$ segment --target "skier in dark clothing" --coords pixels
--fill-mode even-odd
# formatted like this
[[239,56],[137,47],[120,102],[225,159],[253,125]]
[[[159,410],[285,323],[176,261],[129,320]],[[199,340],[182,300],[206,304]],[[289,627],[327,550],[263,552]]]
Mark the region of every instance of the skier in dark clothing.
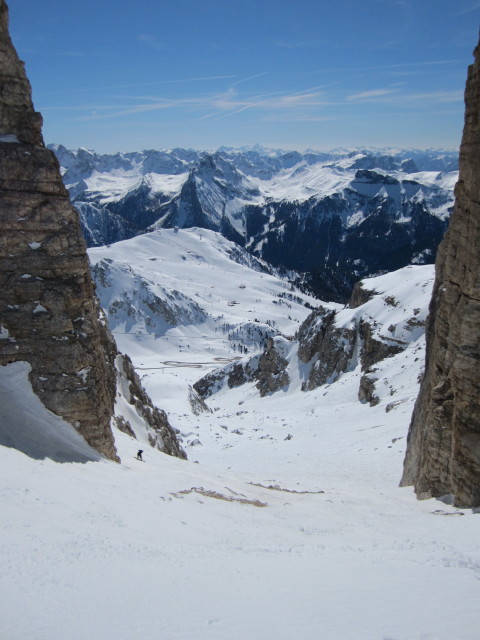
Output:
[[142,455],[143,451],[144,450],[138,450],[136,458],[139,460],[143,461]]

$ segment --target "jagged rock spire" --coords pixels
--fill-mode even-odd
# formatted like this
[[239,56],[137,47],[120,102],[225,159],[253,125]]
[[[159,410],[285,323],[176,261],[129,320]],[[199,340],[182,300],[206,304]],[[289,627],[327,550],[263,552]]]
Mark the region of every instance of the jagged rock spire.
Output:
[[72,206],[60,175],[58,163],[52,153],[44,147],[41,132],[41,117],[33,108],[30,85],[8,34],[8,10],[4,0],[0,0],[0,220],[2,232],[0,242],[0,366],[16,361],[27,361],[31,366],[30,380],[34,390],[48,408],[75,426],[89,444],[111,459],[118,459],[110,426],[114,403],[116,382],[114,364],[116,348],[103,320],[95,294],[77,212]]
[[455,191],[456,200],[448,231],[438,253],[436,265],[436,276],[427,328],[427,346],[426,371],[410,427],[402,485],[414,484],[418,497],[451,495],[458,506],[472,507],[480,505],[480,69],[480,45],[474,51],[475,61],[469,68],[465,97],[465,123],[460,151],[460,172]]
[[37,144],[42,145],[43,141],[41,132],[42,122],[42,116],[34,110],[31,98],[31,87],[25,73],[24,64],[20,61],[11,41],[8,28],[8,8],[4,0],[0,0],[0,136],[15,136],[21,143]]

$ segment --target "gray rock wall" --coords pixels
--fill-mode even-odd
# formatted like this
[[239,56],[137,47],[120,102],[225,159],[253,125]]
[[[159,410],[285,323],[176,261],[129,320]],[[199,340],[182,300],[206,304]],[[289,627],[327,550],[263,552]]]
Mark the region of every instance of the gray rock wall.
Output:
[[19,60],[10,38],[8,30],[8,8],[4,0],[0,0],[0,59],[1,87],[0,102],[1,106],[0,113],[0,135],[15,135],[21,143],[43,145],[43,140],[41,132],[42,122],[42,116],[34,110],[31,98],[31,88],[25,73],[23,62]]
[[110,427],[116,384],[113,364],[116,349],[104,322],[95,295],[79,221],[60,176],[58,163],[53,154],[43,146],[40,115],[34,111],[29,83],[8,34],[8,10],[4,0],[0,0],[0,210],[2,229],[0,244],[0,365],[23,359],[31,364],[30,380],[34,390],[48,408],[75,426],[88,443],[110,459],[118,460]]
[[471,507],[480,506],[480,244],[480,47],[476,47],[474,64],[469,68],[465,97],[466,106],[464,131],[460,152],[460,175],[455,191],[456,201],[448,232],[440,247],[436,264],[436,278],[427,326],[427,350],[425,375],[410,426],[408,445],[401,485],[414,485],[418,497],[453,495],[457,506]]

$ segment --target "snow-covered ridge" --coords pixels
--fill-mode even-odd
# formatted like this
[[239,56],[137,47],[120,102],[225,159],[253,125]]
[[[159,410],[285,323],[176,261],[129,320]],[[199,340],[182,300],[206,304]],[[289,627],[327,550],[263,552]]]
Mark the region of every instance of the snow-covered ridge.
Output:
[[[125,338],[170,337],[181,329],[185,338],[191,332],[192,339],[199,340],[202,335],[215,335],[217,340],[228,345],[225,355],[231,356],[233,345],[239,353],[262,349],[266,336],[280,334],[293,335],[316,301],[313,297],[296,290],[266,265],[218,233],[204,229],[195,228],[179,230],[167,229],[146,234],[107,247],[91,248],[89,253],[100,302],[108,315],[110,327],[120,345]],[[208,351],[208,336],[204,350]]]
[[151,184],[152,192],[178,193],[190,171],[194,170],[203,175],[202,167],[208,166],[211,158],[215,159],[210,168],[221,167],[226,175],[223,185],[217,176],[211,175],[211,179],[220,186],[230,185],[236,180],[241,182],[246,202],[265,203],[271,200],[305,201],[314,196],[326,196],[344,189],[354,180],[356,171],[360,169],[372,170],[433,187],[451,188],[457,176],[457,154],[450,152],[430,152],[398,151],[394,154],[383,154],[364,151],[321,153],[276,152],[220,150],[212,155],[206,152],[180,150],[150,151],[102,156],[84,149],[70,151],[59,145],[51,145],[63,168],[63,176],[67,187],[78,194],[78,185],[82,184],[82,199],[98,200],[103,204],[120,199],[146,179]]
[[56,146],[56,152],[64,168],[64,180],[79,212],[87,244],[95,246],[109,244],[156,229],[201,227],[214,230],[273,265],[299,273],[304,286],[321,298],[340,301],[347,299],[355,282],[362,278],[414,264],[432,263],[453,207],[453,186],[457,179],[457,156],[453,153],[412,151],[385,153],[358,150],[332,153],[264,152],[257,150],[221,150],[211,153],[179,149],[104,156],[83,149],[73,152]]

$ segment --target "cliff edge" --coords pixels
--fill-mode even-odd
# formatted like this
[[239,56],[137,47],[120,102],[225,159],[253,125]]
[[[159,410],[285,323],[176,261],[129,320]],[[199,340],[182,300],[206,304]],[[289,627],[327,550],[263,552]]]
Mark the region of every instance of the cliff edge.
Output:
[[46,407],[75,426],[88,443],[110,459],[116,460],[117,456],[110,426],[116,387],[114,367],[115,348],[102,321],[91,278],[86,250],[77,215],[62,182],[57,161],[52,153],[44,147],[41,131],[42,118],[33,108],[30,85],[26,76],[23,63],[19,60],[8,33],[8,10],[4,0],[0,0],[0,206],[3,232],[0,243],[0,320],[1,326],[0,365],[16,361],[27,361],[31,364],[30,381],[34,390]]
[[[165,414],[154,407],[125,357],[119,355],[96,296],[78,215],[62,182],[58,163],[53,153],[44,146],[41,132],[42,118],[34,109],[31,97],[31,87],[8,33],[8,9],[4,0],[0,0],[0,213],[2,228],[0,243],[0,367],[21,361],[29,363],[29,380],[34,391],[47,408],[73,426],[89,445],[111,460],[119,461],[111,425],[128,427],[130,436],[135,438],[135,433],[116,408],[117,384],[128,390],[128,402],[135,406],[141,428],[147,431],[149,444],[171,455],[185,457]],[[16,442],[15,433],[6,440]]]
[[401,485],[413,485],[419,498],[445,496],[458,506],[469,507],[480,506],[480,251],[480,46],[476,46],[474,64],[469,67],[465,96],[465,122],[460,152],[460,174],[455,190],[456,201],[449,228],[439,250],[436,263],[436,276],[427,325],[426,369],[409,430],[408,443]]

